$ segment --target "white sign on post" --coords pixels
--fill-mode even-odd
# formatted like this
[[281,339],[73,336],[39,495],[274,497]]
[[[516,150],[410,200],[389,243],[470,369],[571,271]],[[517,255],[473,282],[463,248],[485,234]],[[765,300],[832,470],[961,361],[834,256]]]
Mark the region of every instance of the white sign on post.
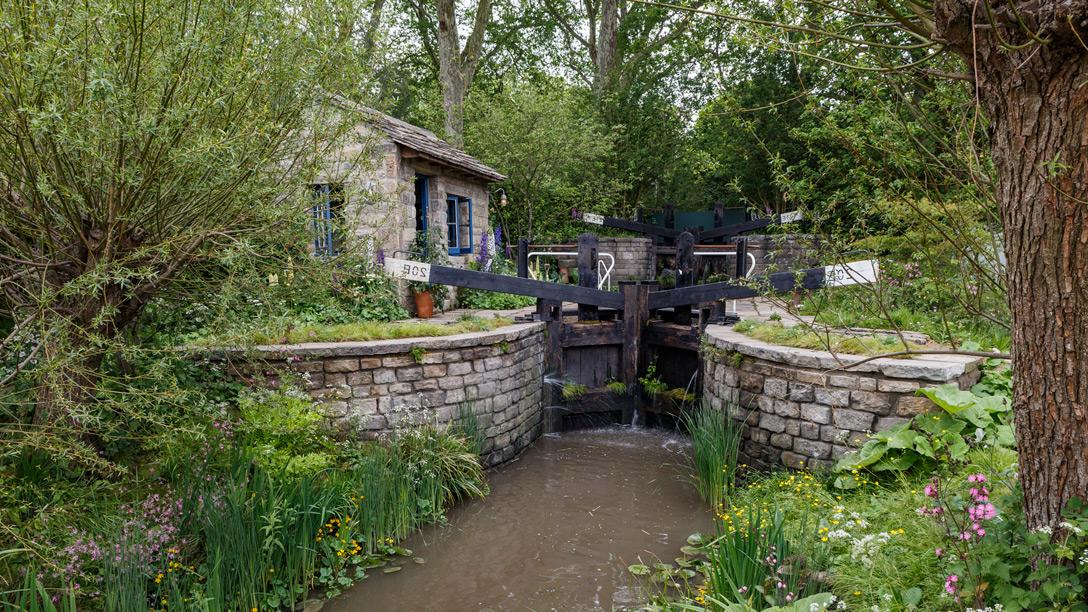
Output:
[[604,225],[604,219],[603,215],[596,214],[592,213],[585,213],[582,215],[583,221],[588,223],[598,225]]
[[832,287],[874,283],[879,279],[879,262],[875,260],[864,260],[825,267],[825,287]]
[[802,211],[798,210],[782,213],[781,213],[779,217],[779,222],[784,224],[785,223],[789,223],[799,221],[802,219]]
[[412,281],[429,282],[431,271],[431,264],[408,260],[404,260],[386,257],[384,261],[385,269],[387,273],[396,278],[404,279]]

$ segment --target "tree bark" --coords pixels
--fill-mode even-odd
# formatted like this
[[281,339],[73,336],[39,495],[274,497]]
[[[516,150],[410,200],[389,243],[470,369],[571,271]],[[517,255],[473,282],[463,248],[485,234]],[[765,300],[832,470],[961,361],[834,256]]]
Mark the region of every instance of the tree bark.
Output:
[[[1013,401],[1025,514],[1029,527],[1056,526],[1067,501],[1075,496],[1088,500],[1088,213],[1088,51],[1063,24],[1082,21],[1086,13],[1080,0],[1064,4],[1065,10],[1081,11],[1079,15],[1058,12],[1054,4],[1043,3],[1036,14],[1024,11],[1025,20],[1048,44],[1029,44],[1019,49],[1003,47],[993,29],[971,26],[981,20],[966,1],[954,0],[936,5],[937,33],[959,51],[975,74],[978,100],[989,119],[989,133],[997,177],[996,194],[1004,227],[1008,300],[1011,306],[1015,388]],[[1014,24],[1005,23],[1000,34],[1004,41],[1023,42],[1027,34]]]
[[606,90],[613,70],[617,52],[617,48],[619,21],[619,13],[618,0],[601,0],[601,15],[596,50],[596,72],[594,82],[595,93],[599,95]]
[[460,36],[456,16],[456,0],[437,0],[437,32],[439,71],[439,78],[443,96],[443,106],[445,117],[444,126],[445,138],[456,147],[462,148],[464,143],[464,102],[479,65],[485,34],[492,17],[492,0],[480,0],[476,10],[472,31],[467,40],[464,50],[461,49]]

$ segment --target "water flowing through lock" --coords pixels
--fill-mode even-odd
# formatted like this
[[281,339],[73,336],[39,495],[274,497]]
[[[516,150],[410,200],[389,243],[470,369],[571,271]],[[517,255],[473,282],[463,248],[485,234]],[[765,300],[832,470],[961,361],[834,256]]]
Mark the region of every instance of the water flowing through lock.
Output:
[[425,564],[408,563],[401,571],[384,575],[380,569],[324,609],[340,612],[405,611],[595,610],[636,609],[647,601],[647,585],[628,573],[629,564],[673,561],[690,533],[712,530],[712,516],[691,485],[687,463],[691,444],[686,436],[662,430],[614,426],[544,435],[521,458],[491,473],[491,496],[453,509],[448,525],[426,528],[405,543]]

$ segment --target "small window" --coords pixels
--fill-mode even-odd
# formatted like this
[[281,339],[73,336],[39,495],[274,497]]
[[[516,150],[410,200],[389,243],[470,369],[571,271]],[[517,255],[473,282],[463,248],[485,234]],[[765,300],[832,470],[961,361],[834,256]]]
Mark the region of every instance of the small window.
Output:
[[312,186],[313,204],[311,211],[313,223],[314,241],[314,253],[319,256],[334,256],[341,252],[343,245],[342,216],[343,212],[343,191],[342,186],[334,184],[318,184]]
[[472,203],[471,199],[453,195],[448,195],[447,200],[447,242],[450,255],[472,254]]

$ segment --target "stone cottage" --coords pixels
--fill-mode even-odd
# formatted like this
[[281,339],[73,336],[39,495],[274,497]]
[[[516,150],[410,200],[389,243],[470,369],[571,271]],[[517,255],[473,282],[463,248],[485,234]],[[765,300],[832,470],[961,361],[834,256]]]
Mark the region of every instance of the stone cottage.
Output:
[[313,248],[316,253],[338,254],[350,242],[368,250],[380,249],[388,256],[405,257],[418,232],[436,230],[447,250],[453,265],[465,264],[479,248],[481,236],[488,226],[489,210],[489,184],[505,180],[504,176],[463,151],[440,139],[432,132],[375,110],[339,100],[339,105],[351,104],[351,110],[362,116],[349,141],[330,163],[324,176],[312,186],[315,198],[313,209],[315,234]]

